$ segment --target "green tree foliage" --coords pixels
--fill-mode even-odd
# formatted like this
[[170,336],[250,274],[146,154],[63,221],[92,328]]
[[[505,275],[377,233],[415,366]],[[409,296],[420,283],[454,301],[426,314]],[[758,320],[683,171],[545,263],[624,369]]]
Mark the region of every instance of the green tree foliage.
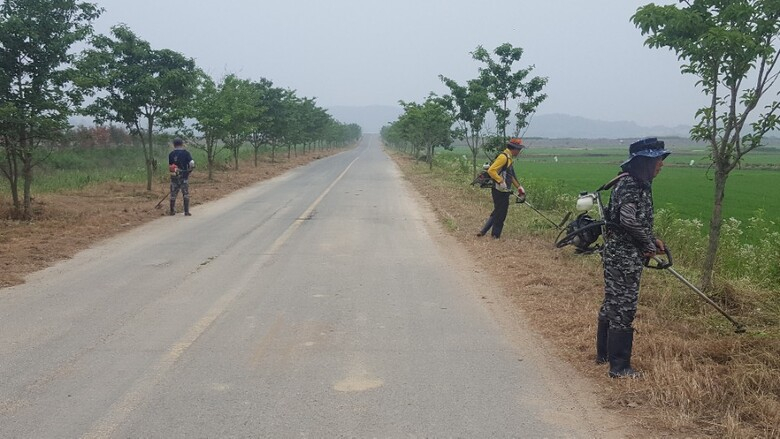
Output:
[[196,91],[200,74],[193,60],[169,49],[153,50],[149,43],[139,38],[127,26],[119,25],[112,28],[112,37],[100,35],[93,39],[94,49],[88,50],[78,62],[82,73],[81,84],[97,95],[94,102],[85,108],[84,113],[93,116],[96,123],[116,122],[124,125],[141,139],[146,162],[147,178],[147,191],[152,189],[152,177],[156,164],[153,152],[153,137],[155,128],[167,128],[179,125],[188,114],[188,107]]
[[328,146],[344,146],[350,142],[359,140],[362,136],[362,128],[357,124],[345,124],[337,121],[333,121],[325,128],[324,141]]
[[477,175],[477,157],[485,134],[484,127],[487,115],[494,106],[494,102],[490,99],[484,80],[478,79],[469,80],[464,87],[453,80],[440,75],[440,78],[450,90],[450,95],[444,97],[445,106],[452,112],[458,126],[453,132],[456,138],[465,140],[472,154],[472,166],[474,175]]
[[497,59],[493,59],[488,51],[479,45],[472,54],[475,60],[482,62],[483,66],[479,68],[479,85],[486,87],[488,93],[493,102],[492,110],[496,118],[497,129],[499,138],[497,144],[503,145],[508,138],[507,131],[513,110],[515,114],[515,121],[512,136],[519,136],[521,132],[530,122],[530,118],[535,112],[538,106],[546,99],[547,95],[541,92],[549,79],[542,77],[528,78],[535,66],[531,66],[514,71],[514,64],[520,60],[523,54],[523,48],[515,47],[508,43],[504,43],[496,48],[493,52]]
[[431,170],[433,161],[434,149],[438,147],[449,147],[452,143],[452,135],[451,128],[453,124],[453,119],[451,114],[443,103],[441,99],[431,94],[422,105],[412,102],[408,103],[401,101],[404,112],[394,124],[399,131],[400,138],[408,142],[413,147],[415,156],[418,156],[421,150],[425,150],[425,158]]
[[324,139],[326,135],[327,127],[335,122],[325,109],[317,106],[315,98],[307,99],[302,100],[302,105],[300,109],[302,117],[302,122],[303,134],[301,138],[305,154],[308,146],[309,150],[314,148],[318,140]]
[[262,78],[260,80],[252,83],[251,85],[254,89],[254,100],[253,104],[255,108],[254,117],[248,139],[253,148],[254,158],[254,166],[258,167],[258,156],[260,148],[271,143],[273,138],[274,120],[274,114],[281,100],[282,90],[274,87],[272,81]]
[[253,129],[253,123],[257,120],[259,108],[255,105],[259,98],[256,94],[257,90],[249,80],[240,79],[233,75],[227,75],[221,85],[218,93],[219,107],[226,109],[221,113],[222,133],[222,140],[227,148],[233,154],[235,169],[238,169],[239,163],[238,157],[240,148],[249,137]]
[[[281,145],[287,146],[289,158],[297,145],[303,145],[305,154],[307,146],[326,141],[337,143],[360,138],[360,130],[357,126],[357,136],[354,129],[345,130],[323,109],[317,106],[314,99],[296,97],[295,91],[273,87],[272,81],[264,79],[255,82],[238,78],[230,73],[217,86],[211,78],[204,77],[193,102],[191,114],[195,121],[193,129],[185,131],[196,148],[203,149],[207,154],[210,178],[212,177],[216,154],[223,150],[228,150],[232,153],[235,167],[238,168],[238,154],[241,147],[248,141],[254,150],[254,161],[257,166],[259,148],[270,145],[274,161],[276,148]],[[200,139],[194,133],[199,132]]]
[[778,77],[777,65],[780,46],[780,0],[692,0],[680,1],[681,5],[660,6],[649,4],[638,9],[631,21],[647,36],[645,44],[653,48],[665,47],[674,51],[682,62],[681,71],[698,77],[698,85],[709,99],[709,103],[696,112],[698,122],[691,131],[691,139],[708,142],[714,175],[714,204],[710,222],[708,249],[704,262],[702,284],[705,289],[711,286],[723,219],[722,212],[726,183],[729,173],[738,166],[746,154],[762,145],[764,135],[780,125],[778,114],[780,102],[761,103]]
[[[0,143],[0,169],[10,183],[15,217],[31,219],[31,187],[34,167],[47,156],[41,150],[48,141],[60,138],[68,127],[68,117],[81,102],[82,94],[73,84],[75,73],[72,62],[74,57],[69,51],[73,44],[86,39],[92,32],[91,24],[103,10],[91,3],[68,0],[6,0],[0,6]],[[20,178],[23,184],[23,193],[20,199],[18,187]]]
[[208,179],[213,181],[213,174],[216,163],[216,157],[225,147],[218,142],[223,136],[224,129],[223,122],[223,114],[230,111],[220,99],[219,89],[211,77],[201,74],[198,87],[190,107],[190,114],[194,120],[193,127],[201,134],[197,137],[191,129],[184,130],[184,136],[190,139],[190,144],[195,148],[203,150],[206,154]]

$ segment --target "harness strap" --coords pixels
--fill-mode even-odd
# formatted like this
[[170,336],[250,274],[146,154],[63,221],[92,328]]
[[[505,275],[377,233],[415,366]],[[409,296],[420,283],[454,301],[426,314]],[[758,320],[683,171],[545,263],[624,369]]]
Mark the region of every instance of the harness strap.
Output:
[[608,190],[612,188],[619,180],[629,175],[629,173],[628,172],[624,172],[619,174],[611,180],[600,187],[597,191]]

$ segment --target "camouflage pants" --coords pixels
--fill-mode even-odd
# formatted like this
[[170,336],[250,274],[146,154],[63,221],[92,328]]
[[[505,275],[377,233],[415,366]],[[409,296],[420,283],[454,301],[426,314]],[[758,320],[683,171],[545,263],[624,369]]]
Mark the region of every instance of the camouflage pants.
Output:
[[189,190],[188,179],[179,177],[171,177],[170,190],[170,200],[174,203],[178,195],[179,191],[183,192],[182,193],[183,200],[189,200]]
[[603,256],[605,287],[605,294],[604,301],[599,312],[599,320],[608,321],[611,329],[631,329],[637,309],[640,281],[643,268],[643,256],[635,245],[616,239],[609,239],[605,247]]

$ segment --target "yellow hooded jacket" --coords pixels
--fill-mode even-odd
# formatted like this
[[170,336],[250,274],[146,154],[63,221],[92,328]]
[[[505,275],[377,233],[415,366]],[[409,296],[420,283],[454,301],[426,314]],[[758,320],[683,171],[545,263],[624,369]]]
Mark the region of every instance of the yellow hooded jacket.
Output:
[[[500,175],[499,173],[502,169],[511,167],[513,162],[511,153],[509,148],[506,148],[492,163],[487,172],[494,181],[499,184],[504,181],[504,176]],[[512,178],[511,184],[517,188],[521,187],[519,183],[515,178]]]

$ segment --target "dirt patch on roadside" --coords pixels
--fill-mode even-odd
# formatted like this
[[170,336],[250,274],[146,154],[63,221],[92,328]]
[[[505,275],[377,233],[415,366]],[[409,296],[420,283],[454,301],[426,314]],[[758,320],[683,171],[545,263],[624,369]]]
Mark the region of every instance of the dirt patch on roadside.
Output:
[[[24,283],[26,276],[67,258],[103,239],[165,215],[168,208],[167,197],[158,210],[154,207],[168,191],[170,185],[164,180],[153,182],[153,191],[146,191],[143,184],[113,182],[90,186],[85,189],[54,194],[33,194],[34,220],[26,222],[9,220],[10,195],[0,193],[0,275],[0,288]],[[296,156],[290,159],[277,157],[277,161],[273,163],[266,157],[256,166],[250,161],[240,163],[238,169],[224,168],[214,172],[213,179],[209,181],[205,170],[193,173],[190,179],[191,208],[193,215],[197,215],[198,205],[220,198],[236,190],[283,173],[290,169],[341,151],[331,149]],[[181,215],[182,205],[180,195],[177,201],[177,207]]]

